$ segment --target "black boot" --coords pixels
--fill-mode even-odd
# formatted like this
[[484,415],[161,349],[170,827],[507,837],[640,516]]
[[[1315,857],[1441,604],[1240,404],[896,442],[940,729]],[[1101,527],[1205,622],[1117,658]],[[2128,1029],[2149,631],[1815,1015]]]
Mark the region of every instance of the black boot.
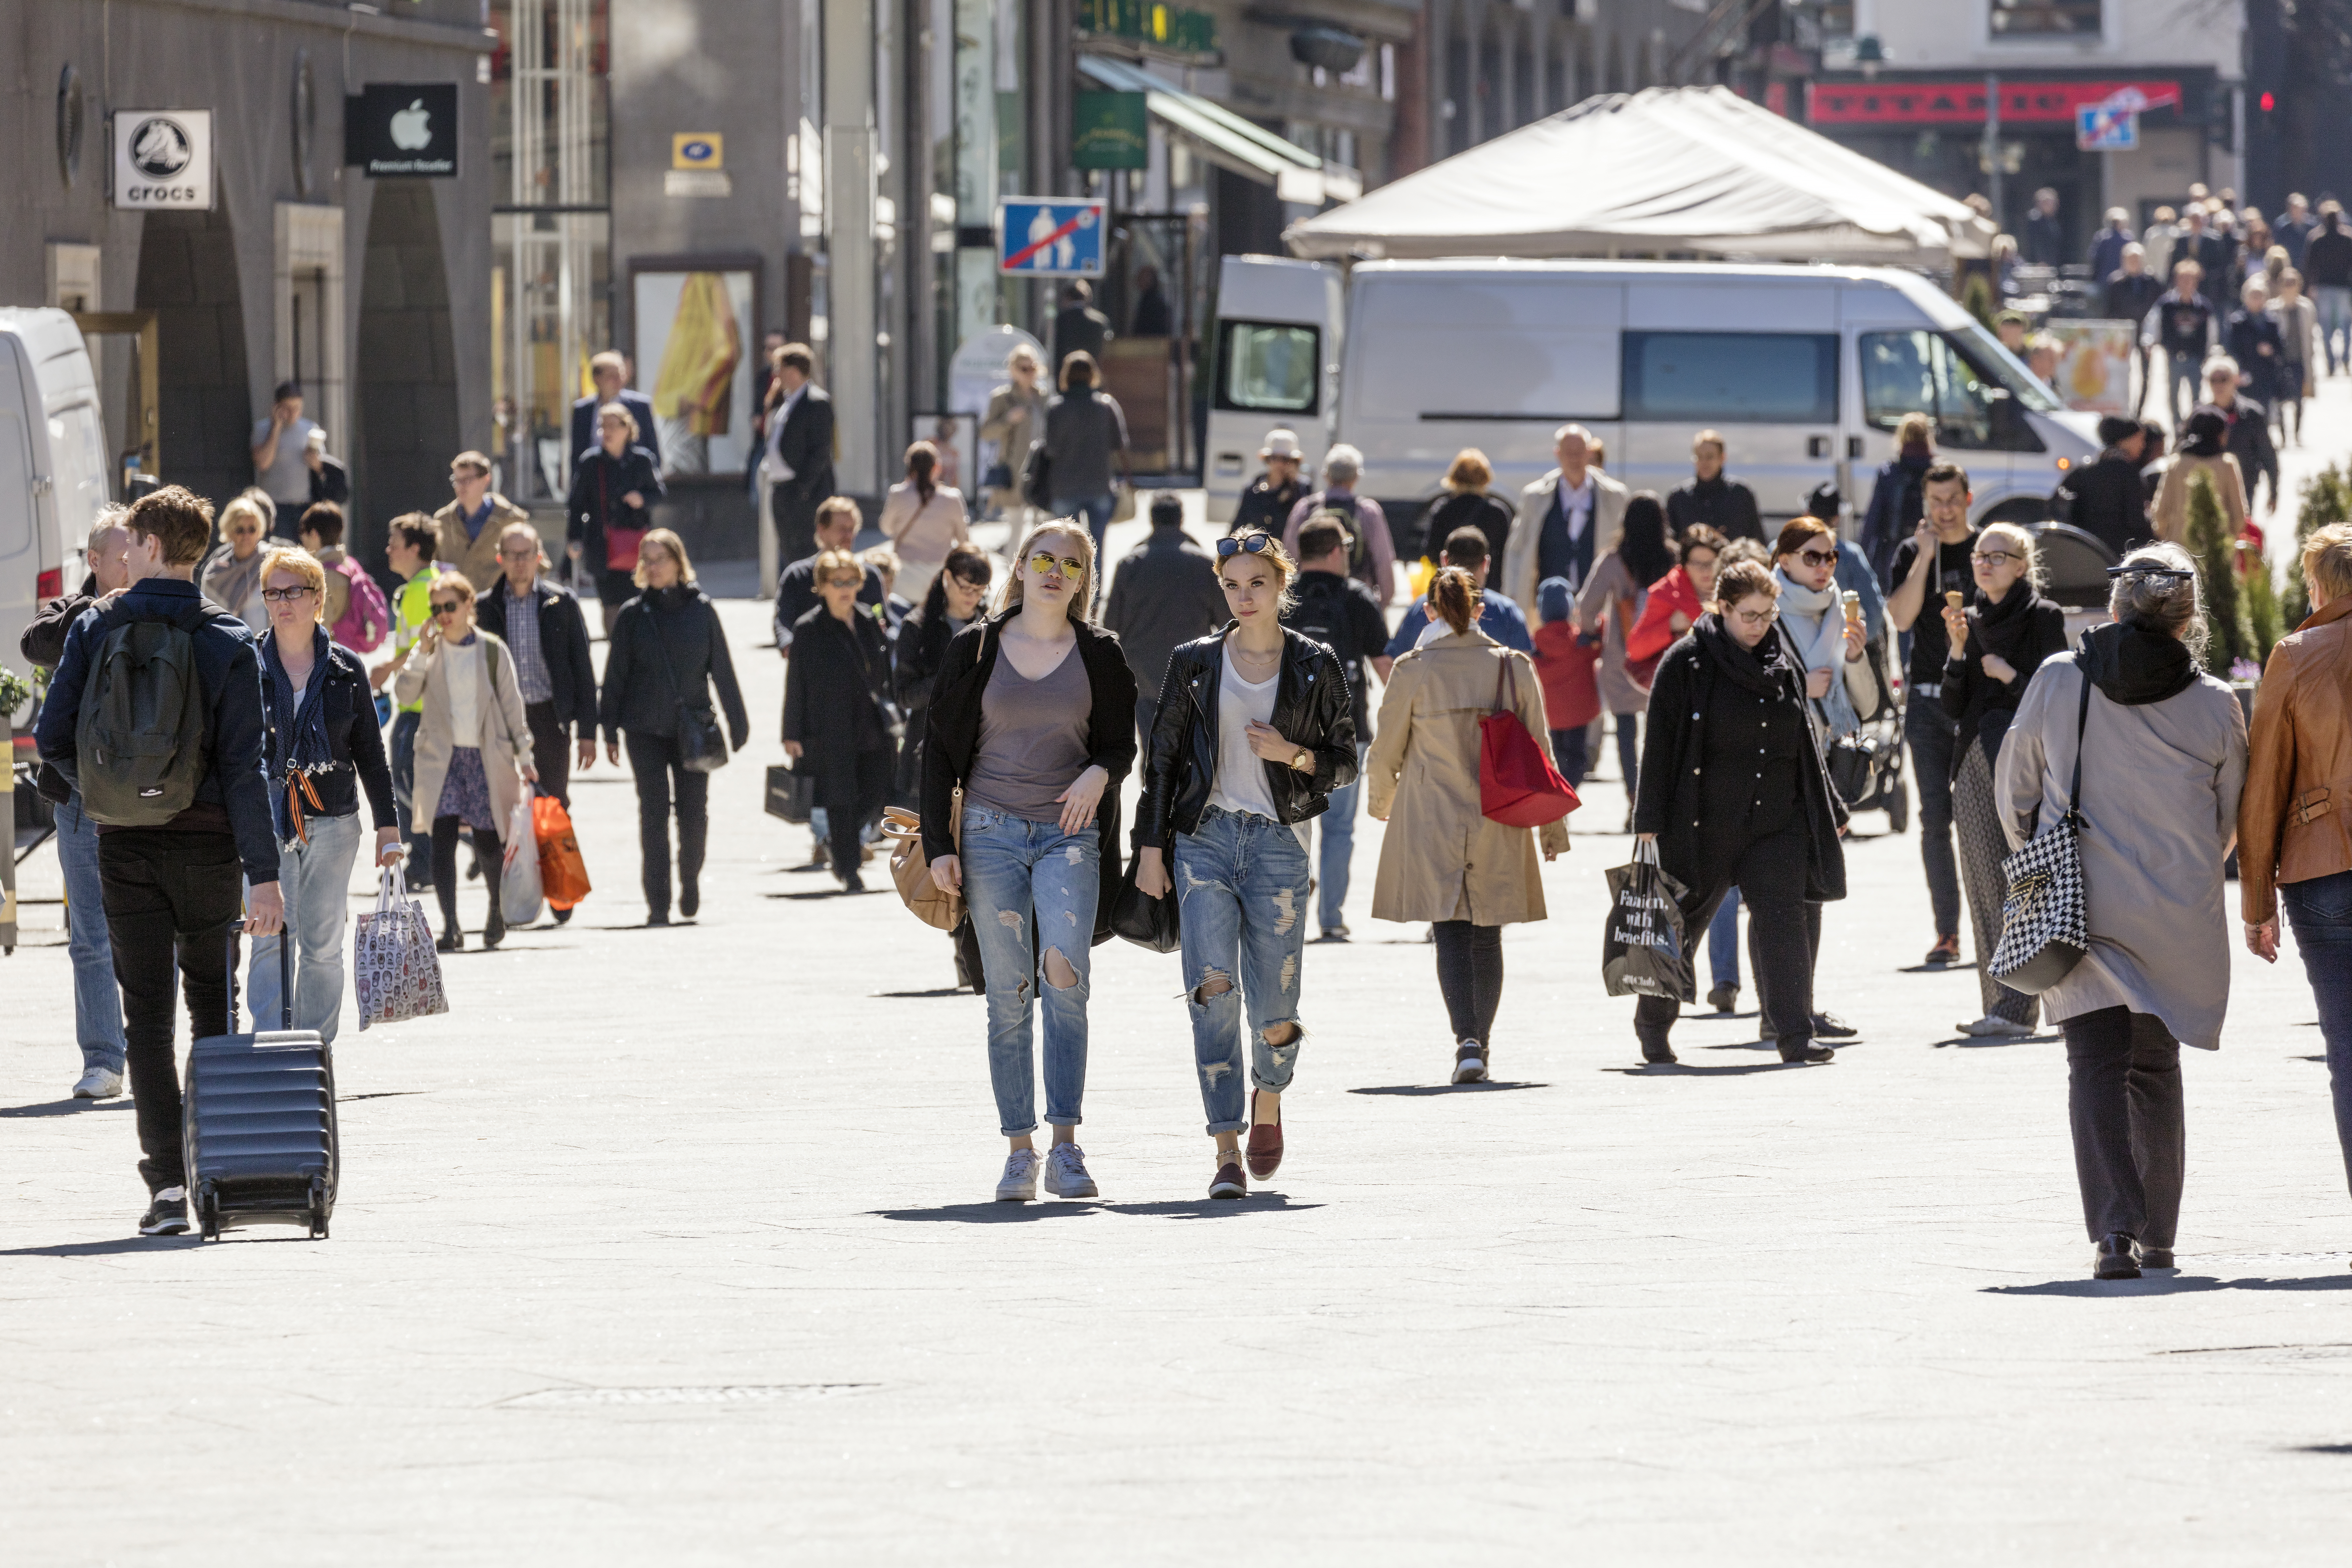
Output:
[[1635,1023],[1635,1030],[1643,1062],[1650,1065],[1674,1065],[1679,1060],[1670,1046],[1668,1031],[1664,1028],[1643,1025],[1638,1018]]
[[482,939],[484,949],[496,949],[502,941],[507,930],[501,909],[499,882],[490,879],[488,885],[488,910]]

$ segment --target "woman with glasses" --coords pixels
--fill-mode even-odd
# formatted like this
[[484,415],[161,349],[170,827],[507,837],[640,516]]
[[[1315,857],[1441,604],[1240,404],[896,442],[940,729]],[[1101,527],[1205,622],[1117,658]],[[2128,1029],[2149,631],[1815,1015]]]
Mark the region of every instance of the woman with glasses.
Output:
[[1815,517],[1798,517],[1782,527],[1774,547],[1773,574],[1779,588],[1777,629],[1803,679],[1818,737],[1825,743],[1853,733],[1875,708],[1877,684],[1864,656],[1867,644],[1864,620],[1846,613],[1834,576],[1839,556],[1832,525]]
[[826,549],[814,560],[814,581],[821,602],[796,620],[782,719],[783,747],[798,771],[814,776],[814,803],[827,812],[830,868],[845,893],[865,891],[859,869],[861,830],[887,804],[895,760],[897,710],[890,699],[890,647],[877,609],[856,603],[866,570],[856,553]]
[[[1736,886],[1749,909],[1749,954],[1766,1018],[1783,1062],[1827,1062],[1833,1051],[1816,1042],[1811,990],[1823,902],[1846,895],[1842,845],[1846,812],[1832,787],[1815,735],[1803,675],[1785,642],[1775,634],[1781,584],[1759,563],[1741,559],[1722,566],[1716,582],[1715,607],[1664,655],[1654,681],[1634,822],[1640,844],[1654,849],[1661,868],[1686,889],[1678,903],[1686,938],[1706,929],[1728,889]],[[1634,1028],[1645,1063],[1674,1064],[1670,1034],[1681,1004],[1674,998],[1643,995],[1637,1003]]]
[[435,884],[444,917],[443,952],[459,952],[465,943],[457,910],[457,846],[460,830],[470,829],[488,900],[482,945],[496,949],[506,931],[500,902],[501,837],[520,798],[522,781],[538,781],[530,732],[512,655],[500,638],[476,626],[476,592],[467,577],[450,570],[434,580],[428,603],[433,622],[412,647],[394,657],[396,700],[424,704],[415,748],[415,798],[431,826]]
[[[995,1193],[1001,1201],[1034,1200],[1042,1164],[1048,1191],[1060,1197],[1092,1197],[1097,1191],[1076,1141],[1086,1079],[1090,946],[1108,936],[1111,889],[1117,886],[1118,784],[1135,762],[1135,680],[1116,637],[1090,623],[1096,558],[1090,530],[1076,518],[1041,523],[1022,543],[999,610],[955,636],[932,687],[926,737],[921,821],[924,850],[940,889],[962,892],[982,955],[988,1004],[989,1065],[1003,1132],[1012,1146]],[[1054,1127],[1051,1156],[1036,1153],[1033,1020],[1042,998],[1045,1121]]]
[[1951,779],[1958,850],[1976,949],[1983,1016],[1958,1026],[1968,1036],[1999,1037],[2031,1035],[2038,1016],[2035,997],[2000,985],[1989,966],[2002,930],[2008,886],[2000,868],[2009,852],[1993,784],[2002,742],[2036,669],[2067,647],[2064,610],[2036,593],[2042,574],[2032,536],[2019,525],[1996,521],[1980,531],[1969,558],[1979,599],[1964,611],[1947,603],[1940,608],[1949,647],[1939,694],[1945,711],[1959,725]]
[[[1273,536],[1255,531],[1217,541],[1218,581],[1233,619],[1228,628],[1173,648],[1160,693],[1137,828],[1139,890],[1159,899],[1179,885],[1182,959],[1201,1093],[1214,1149],[1211,1199],[1241,1199],[1247,1192],[1239,1138],[1248,1131],[1247,1175],[1272,1177],[1285,1152],[1279,1098],[1290,1084],[1303,1032],[1297,1011],[1312,872],[1296,826],[1323,813],[1330,792],[1353,783],[1358,770],[1350,688],[1330,648],[1281,625],[1298,571]],[[1244,1106],[1245,1009],[1250,1097]]]
[[635,443],[639,434],[635,416],[621,403],[604,403],[597,411],[598,445],[580,455],[567,503],[567,549],[572,560],[583,563],[595,576],[604,630],[609,639],[620,612],[635,594],[639,547],[650,524],[649,506],[667,493],[652,452]]
[[678,911],[686,919],[696,918],[708,836],[709,773],[691,766],[680,742],[683,715],[691,710],[712,726],[710,693],[715,686],[734,750],[740,751],[750,740],[749,721],[716,605],[699,588],[683,542],[671,530],[648,531],[639,548],[633,583],[641,591],[614,621],[598,713],[609,762],[618,765],[625,738],[638,798],[643,888],[650,928],[668,925],[671,904],[670,817],[675,801]]
[[1433,924],[1439,984],[1454,1043],[1453,1083],[1484,1081],[1493,1067],[1492,1031],[1503,984],[1502,926],[1547,918],[1537,847],[1548,861],[1570,847],[1564,819],[1533,830],[1499,824],[1484,816],[1479,774],[1483,720],[1504,695],[1538,748],[1551,754],[1539,678],[1527,655],[1503,647],[1479,625],[1479,587],[1469,569],[1448,565],[1431,581],[1427,603],[1441,634],[1399,658],[1391,668],[1364,770],[1368,815],[1387,824],[1376,876],[1372,913],[1380,920]]
[[266,551],[262,548],[274,504],[259,490],[248,490],[229,502],[220,512],[219,526],[226,548],[217,550],[201,573],[201,592],[205,598],[245,621],[256,634],[267,633],[272,623],[261,594]]
[[404,853],[396,821],[392,781],[366,671],[358,656],[331,641],[323,623],[328,573],[318,560],[302,549],[277,548],[266,552],[260,594],[271,623],[260,644],[266,731],[264,754],[280,848],[278,881],[285,900],[286,934],[257,937],[248,967],[249,1010],[257,1029],[280,1028],[283,1013],[278,942],[295,941],[293,1028],[316,1031],[331,1045],[338,1033],[344,984],[342,942],[352,867],[361,843],[360,793],[364,788],[374,828],[376,866],[387,866]]

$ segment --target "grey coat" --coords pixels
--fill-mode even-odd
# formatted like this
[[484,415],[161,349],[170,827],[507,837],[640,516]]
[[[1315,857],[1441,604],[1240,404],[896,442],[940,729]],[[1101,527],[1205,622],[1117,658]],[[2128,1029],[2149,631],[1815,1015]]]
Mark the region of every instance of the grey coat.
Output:
[[[2233,941],[2224,900],[2223,868],[2232,841],[2249,752],[2243,711],[2227,685],[2200,673],[2195,683],[2163,701],[2137,706],[2117,705],[2095,688],[2084,723],[2081,849],[2092,949],[2070,974],[2041,997],[2050,1017],[2060,1022],[2116,1005],[2155,1016],[2184,1045],[2217,1049],[2229,994]],[[2082,679],[2076,652],[2051,657],[2035,673],[2001,747],[1996,778],[1997,805],[2010,845],[2015,849],[2065,812],[2076,750],[2076,719]]]

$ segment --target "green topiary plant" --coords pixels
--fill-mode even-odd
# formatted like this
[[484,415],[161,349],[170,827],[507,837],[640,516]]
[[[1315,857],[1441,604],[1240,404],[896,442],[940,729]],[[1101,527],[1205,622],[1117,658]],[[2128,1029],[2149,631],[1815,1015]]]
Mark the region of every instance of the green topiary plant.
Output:
[[2296,626],[2310,615],[2308,586],[2304,577],[2301,560],[2302,546],[2315,530],[2333,522],[2352,521],[2352,472],[2333,464],[2305,481],[2300,489],[2294,543],[2287,566],[2289,578],[2281,606],[2282,626],[2289,631]]
[[2187,501],[2187,550],[2198,562],[2203,580],[2205,607],[2210,635],[2206,656],[2207,668],[2218,677],[2230,679],[2232,665],[2248,657],[2250,643],[2235,567],[2236,540],[2225,522],[2210,475],[2201,471],[2191,477]]
[[2282,623],[2282,605],[2272,566],[2251,541],[2240,541],[2238,547],[2243,570],[2242,584],[2245,622],[2250,640],[2250,657],[2258,664],[2266,664],[2270,652],[2287,629]]

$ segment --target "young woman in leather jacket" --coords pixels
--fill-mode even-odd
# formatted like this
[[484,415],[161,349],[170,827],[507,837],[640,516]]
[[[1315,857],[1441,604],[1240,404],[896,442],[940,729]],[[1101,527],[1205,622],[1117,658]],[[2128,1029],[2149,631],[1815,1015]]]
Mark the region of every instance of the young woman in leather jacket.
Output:
[[[1310,863],[1292,826],[1322,813],[1330,792],[1352,783],[1359,768],[1347,676],[1330,649],[1279,624],[1297,570],[1274,537],[1259,531],[1218,541],[1219,582],[1234,619],[1225,629],[1173,649],[1158,706],[1137,830],[1139,889],[1155,898],[1171,890],[1171,849],[1181,893],[1182,959],[1200,1087],[1215,1147],[1213,1200],[1246,1195],[1239,1134],[1248,1129],[1247,1171],[1262,1180],[1275,1174],[1284,1152],[1279,1098],[1290,1083],[1303,1031],[1297,1015]],[[1253,1093],[1246,1111],[1243,1102],[1243,1013],[1248,1013]]]

